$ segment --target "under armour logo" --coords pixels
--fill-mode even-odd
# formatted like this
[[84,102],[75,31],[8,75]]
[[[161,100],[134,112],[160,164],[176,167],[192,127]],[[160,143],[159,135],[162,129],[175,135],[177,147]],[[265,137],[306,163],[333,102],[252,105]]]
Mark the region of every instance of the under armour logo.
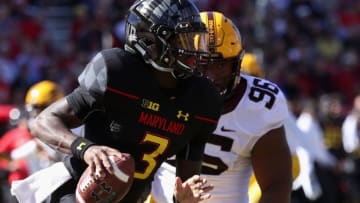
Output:
[[184,113],[180,110],[179,109],[177,116],[178,119],[182,118],[185,120],[183,121],[188,121],[190,114],[188,113],[182,114]]
[[86,144],[86,142],[80,142],[78,146],[75,148],[79,151],[81,151]]

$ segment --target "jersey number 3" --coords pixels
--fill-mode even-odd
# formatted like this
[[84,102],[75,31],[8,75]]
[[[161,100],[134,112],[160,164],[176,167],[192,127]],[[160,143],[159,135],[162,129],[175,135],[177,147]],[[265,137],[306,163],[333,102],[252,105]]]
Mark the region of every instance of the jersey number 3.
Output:
[[153,171],[157,164],[157,157],[165,152],[166,149],[168,145],[169,141],[166,139],[153,134],[147,133],[144,138],[142,142],[145,143],[149,143],[153,144],[157,146],[155,150],[145,154],[143,154],[142,161],[146,162],[147,166],[143,172],[135,172],[134,177],[138,179],[146,179]]

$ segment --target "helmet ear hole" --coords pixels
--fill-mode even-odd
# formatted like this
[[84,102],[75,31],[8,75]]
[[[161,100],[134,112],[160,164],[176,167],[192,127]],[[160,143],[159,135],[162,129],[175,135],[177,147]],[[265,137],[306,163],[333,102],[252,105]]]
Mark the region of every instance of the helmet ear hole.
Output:
[[171,36],[173,34],[173,30],[172,32],[168,27],[161,25],[159,26],[158,27],[155,32],[157,36],[163,39],[168,40]]
[[166,56],[167,57],[163,57],[162,59],[163,63],[168,64],[169,64],[170,60],[170,58]]

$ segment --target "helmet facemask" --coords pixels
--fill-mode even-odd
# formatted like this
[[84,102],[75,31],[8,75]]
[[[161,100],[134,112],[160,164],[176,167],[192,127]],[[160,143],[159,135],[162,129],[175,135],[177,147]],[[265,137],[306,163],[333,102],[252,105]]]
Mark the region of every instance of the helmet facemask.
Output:
[[215,57],[213,53],[210,57],[206,56],[202,56],[200,62],[198,70],[204,77],[206,77],[214,83],[218,90],[221,95],[226,96],[230,95],[231,91],[236,87],[239,82],[240,78],[239,71],[240,71],[239,66],[239,62],[240,64],[239,58],[229,58],[225,59],[221,56]]

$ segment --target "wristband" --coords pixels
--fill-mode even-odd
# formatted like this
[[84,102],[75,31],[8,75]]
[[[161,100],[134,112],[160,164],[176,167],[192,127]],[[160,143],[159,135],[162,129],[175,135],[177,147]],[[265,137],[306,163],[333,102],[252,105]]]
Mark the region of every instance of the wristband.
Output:
[[75,157],[79,159],[83,160],[83,158],[85,151],[91,146],[96,144],[87,139],[83,137],[78,137],[72,142],[71,147],[71,151],[74,156]]

